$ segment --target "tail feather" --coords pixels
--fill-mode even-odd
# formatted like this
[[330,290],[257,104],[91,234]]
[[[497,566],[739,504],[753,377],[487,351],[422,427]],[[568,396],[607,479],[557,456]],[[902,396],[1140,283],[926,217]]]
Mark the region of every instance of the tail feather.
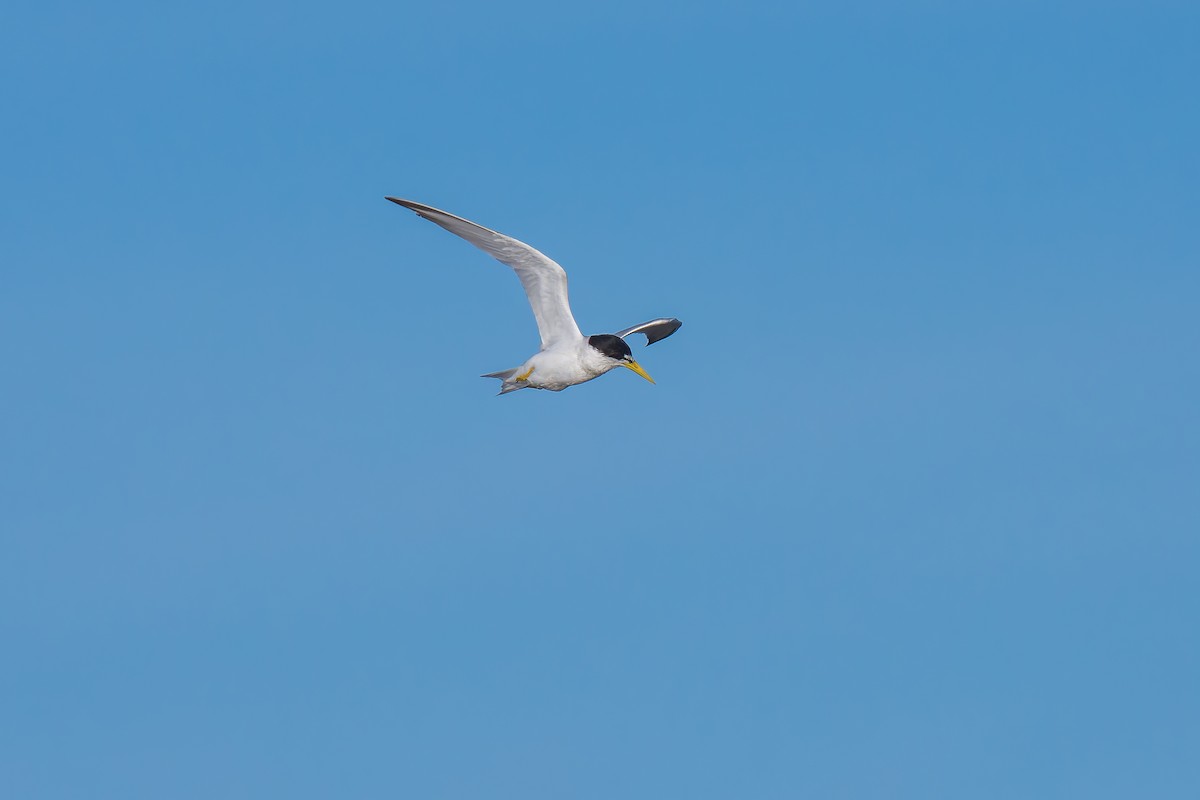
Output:
[[487,374],[480,376],[487,378],[495,378],[503,381],[502,386],[498,396],[522,389],[527,388],[527,384],[521,383],[509,382],[512,377],[518,373],[520,367]]

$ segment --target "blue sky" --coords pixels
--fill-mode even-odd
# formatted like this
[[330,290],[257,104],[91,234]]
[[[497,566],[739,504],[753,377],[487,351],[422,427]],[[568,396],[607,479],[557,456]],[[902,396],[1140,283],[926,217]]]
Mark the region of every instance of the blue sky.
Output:
[[[18,798],[1195,797],[1200,788],[1200,588],[1200,359],[1200,115],[1195,102],[1200,13],[1186,3],[652,4],[215,3],[177,7],[16,2],[0,33],[3,191],[0,195],[0,545],[0,792]],[[528,241],[566,266],[580,328],[595,334],[665,314],[685,320],[678,335],[637,354],[658,385],[623,371],[562,393],[524,392],[499,399],[479,374],[514,366],[536,349],[537,333],[514,275],[464,243],[382,199],[388,193],[439,206]]]

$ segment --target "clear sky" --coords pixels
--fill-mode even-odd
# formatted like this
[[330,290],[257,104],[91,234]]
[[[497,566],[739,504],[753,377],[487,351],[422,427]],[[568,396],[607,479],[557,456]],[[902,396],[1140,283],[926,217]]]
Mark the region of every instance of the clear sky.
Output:
[[[1200,13],[1194,3],[345,2],[84,3],[16,0],[0,27],[0,795],[12,798],[1100,798],[1200,796],[1200,106]],[[526,240],[566,266],[580,328],[602,333],[665,314],[685,321],[676,336],[636,353],[657,386],[623,370],[561,393],[527,391],[500,398],[480,374],[518,365],[539,343],[517,279],[504,266],[383,198],[388,193],[432,204]]]

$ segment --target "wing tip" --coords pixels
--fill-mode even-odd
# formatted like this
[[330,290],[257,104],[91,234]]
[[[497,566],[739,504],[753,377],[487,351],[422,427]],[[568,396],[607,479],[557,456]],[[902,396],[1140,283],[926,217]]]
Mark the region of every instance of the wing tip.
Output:
[[385,199],[412,211],[420,216],[428,217],[429,214],[445,214],[447,213],[418,202],[392,196],[385,196]]
[[647,347],[672,335],[682,327],[682,321],[676,318],[664,318],[661,324],[649,330],[641,331],[647,338]]

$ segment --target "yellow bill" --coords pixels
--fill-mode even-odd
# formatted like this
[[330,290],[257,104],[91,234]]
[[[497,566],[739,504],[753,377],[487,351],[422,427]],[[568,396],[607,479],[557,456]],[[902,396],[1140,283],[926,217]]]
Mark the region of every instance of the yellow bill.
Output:
[[631,362],[623,362],[622,365],[631,370],[653,384],[656,382],[651,377],[635,360]]

